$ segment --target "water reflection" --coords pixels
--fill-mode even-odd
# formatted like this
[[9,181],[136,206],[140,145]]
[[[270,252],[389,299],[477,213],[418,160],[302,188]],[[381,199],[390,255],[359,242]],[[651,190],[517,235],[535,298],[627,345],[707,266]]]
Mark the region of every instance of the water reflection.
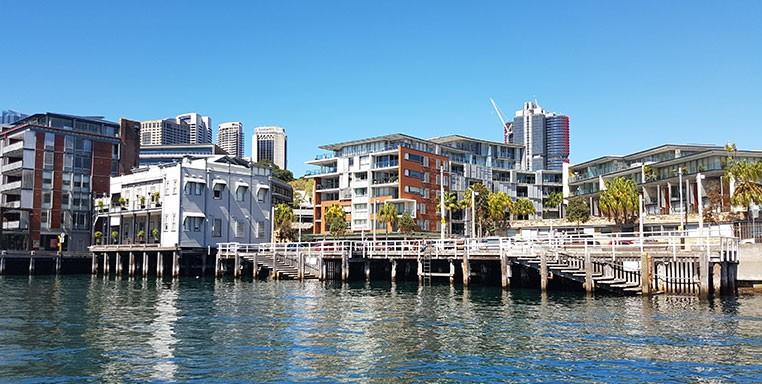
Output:
[[164,282],[153,279],[109,279],[73,276],[20,278],[0,277],[0,309],[0,377],[8,380],[98,382],[199,380],[244,381],[397,381],[605,381],[758,381],[762,374],[762,297],[749,296],[702,301],[692,297],[658,296],[652,298],[589,296],[493,288],[440,285],[423,287],[408,283],[256,282],[235,280],[183,279]]

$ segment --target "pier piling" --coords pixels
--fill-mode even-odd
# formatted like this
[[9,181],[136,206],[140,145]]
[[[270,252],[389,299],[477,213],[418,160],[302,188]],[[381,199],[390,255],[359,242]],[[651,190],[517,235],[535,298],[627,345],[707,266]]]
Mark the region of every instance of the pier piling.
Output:
[[179,276],[180,272],[180,255],[178,251],[174,251],[173,253],[172,272],[172,276],[173,278],[177,278]]
[[392,282],[396,282],[397,268],[397,261],[393,259],[391,261],[391,280]]
[[544,251],[540,251],[540,287],[542,292],[546,292],[548,283],[548,271],[547,260],[546,255]]
[[371,270],[370,262],[368,259],[364,264],[364,270],[365,278],[366,282],[370,282],[370,278]]
[[96,275],[98,270],[98,260],[97,253],[93,253],[91,257],[91,274]]
[[103,271],[104,275],[108,275],[110,271],[109,258],[109,256],[107,252],[104,252],[103,255],[104,260],[104,264]]
[[584,264],[585,276],[585,288],[587,293],[592,293],[594,290],[594,283],[592,273],[593,275],[593,265],[589,251],[585,256]]
[[0,258],[0,275],[1,275],[5,273],[6,266],[6,262],[4,257]]
[[128,275],[129,277],[133,277],[135,273],[135,259],[134,252],[129,252],[128,261]]
[[149,259],[148,252],[143,252],[142,267],[141,272],[144,277],[148,277],[149,267]]
[[35,258],[32,256],[29,261],[29,273],[30,275],[34,274],[35,266]]
[[121,275],[122,271],[121,253],[120,252],[116,252],[116,256],[115,261],[116,262],[115,269],[115,274],[117,275]]
[[708,251],[706,252],[702,252],[699,256],[699,266],[698,270],[699,278],[699,296],[702,298],[707,298],[709,293],[709,260]]

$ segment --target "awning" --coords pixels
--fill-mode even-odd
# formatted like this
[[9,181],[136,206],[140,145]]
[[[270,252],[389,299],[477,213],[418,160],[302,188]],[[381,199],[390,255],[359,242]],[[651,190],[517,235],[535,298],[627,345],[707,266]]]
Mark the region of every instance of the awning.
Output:
[[183,215],[185,217],[195,217],[204,218],[205,216],[205,214],[201,212],[184,212]]
[[192,182],[193,183],[205,184],[206,182],[206,180],[202,178],[196,177],[187,177],[184,179],[186,183]]
[[258,184],[257,187],[258,192],[261,189],[265,189],[269,190],[270,188],[270,186],[265,184]]
[[249,188],[249,184],[244,182],[236,182],[236,188],[241,188],[241,187],[245,188]]
[[225,186],[228,183],[224,180],[220,179],[216,179],[214,180],[213,181],[213,188],[215,188],[219,185]]

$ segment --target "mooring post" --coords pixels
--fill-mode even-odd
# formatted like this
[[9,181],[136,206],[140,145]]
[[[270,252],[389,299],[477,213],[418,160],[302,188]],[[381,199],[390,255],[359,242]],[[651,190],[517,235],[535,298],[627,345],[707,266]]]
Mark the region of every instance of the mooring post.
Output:
[[149,263],[148,252],[143,251],[142,267],[141,272],[144,277],[148,277]]
[[417,273],[419,284],[422,284],[423,282],[423,275],[424,277],[423,270],[423,264],[420,255],[419,256],[417,260]]
[[594,283],[592,273],[593,275],[593,265],[590,253],[586,251],[584,263],[585,273],[585,288],[587,293],[592,293],[594,290]]
[[241,268],[240,255],[238,251],[235,252],[234,263],[234,277],[237,278],[241,276]]
[[507,289],[510,284],[510,265],[508,264],[506,255],[502,254],[502,250],[501,249],[500,262],[501,280],[501,284],[502,288]]
[[544,251],[540,251],[540,287],[542,292],[546,292],[548,283],[548,273],[547,260],[546,255]]
[[172,275],[173,279],[179,276],[180,272],[180,252],[176,250],[173,253]]
[[299,276],[300,280],[304,280],[305,276],[305,255],[301,251],[297,250],[297,254],[299,259]]
[[252,264],[252,278],[255,280],[259,279],[258,278],[258,255],[256,251],[253,255]]
[[5,263],[5,259],[6,258],[2,257],[0,259],[0,275],[5,273],[5,269],[6,265]]
[[30,275],[34,274],[35,266],[35,260],[34,256],[30,256],[29,267],[29,273]]
[[395,259],[392,259],[391,262],[391,282],[396,282],[397,268],[397,263]]
[[454,285],[455,281],[455,263],[454,259],[450,259],[449,262],[449,280],[451,285]]
[[103,253],[104,265],[103,267],[104,275],[108,275],[110,270],[109,256],[107,251]]
[[641,290],[642,295],[651,295],[651,286],[652,276],[650,264],[650,256],[646,253],[642,253],[641,256],[640,268]]
[[128,262],[129,263],[128,270],[128,275],[133,278],[135,271],[135,259],[134,252],[130,251],[129,253]]
[[97,253],[93,252],[91,259],[91,274],[95,275],[96,273],[97,275],[98,261]]
[[699,296],[702,298],[707,298],[709,294],[709,274],[711,273],[709,270],[709,250],[707,245],[706,252],[702,252],[699,257]]
[[60,274],[62,266],[62,256],[58,255],[59,256],[56,256],[55,266],[56,274]]
[[370,260],[366,260],[364,263],[364,269],[366,282],[370,282],[370,276],[371,272]]
[[464,248],[465,248],[462,262],[463,282],[464,287],[467,287],[470,283],[470,272],[469,251],[468,244],[464,242]]
[[348,280],[349,276],[349,269],[348,256],[346,252],[342,252],[342,261],[341,270],[342,278],[342,282],[346,282]]
[[163,278],[163,256],[162,252],[157,252],[157,277],[159,278]]
[[115,263],[116,261],[115,270],[115,274],[117,275],[121,275],[122,269],[121,257],[121,253],[120,252],[116,252]]
[[220,258],[221,247],[218,246],[218,250],[215,256],[215,277],[218,278],[221,276],[221,256]]

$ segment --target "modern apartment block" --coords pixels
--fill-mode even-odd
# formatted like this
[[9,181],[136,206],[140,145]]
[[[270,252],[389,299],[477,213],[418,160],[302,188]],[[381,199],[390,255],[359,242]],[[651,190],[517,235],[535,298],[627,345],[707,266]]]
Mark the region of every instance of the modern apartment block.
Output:
[[183,121],[175,119],[164,119],[160,120],[141,121],[141,145],[158,145],[181,144],[186,144],[190,142],[190,126]]
[[[103,233],[103,244],[125,244],[155,243],[162,247],[179,248],[184,250],[214,248],[221,242],[257,243],[270,241],[271,231],[270,214],[271,210],[270,169],[226,155],[207,158],[186,158],[181,162],[137,169],[133,174],[112,178],[110,184],[110,194],[96,200],[97,219],[93,230]],[[112,232],[118,236],[111,237]]]
[[284,129],[280,127],[268,126],[266,127],[257,127],[253,136],[252,143],[252,157],[255,162],[266,161],[270,161],[282,169],[287,169],[287,137]]
[[240,122],[227,122],[219,125],[218,132],[217,145],[231,155],[237,157],[243,157],[244,151],[243,124]]
[[[482,183],[493,191],[504,191],[514,198],[525,197],[534,202],[538,216],[558,215],[557,209],[543,211],[542,201],[548,194],[562,189],[562,171],[524,171],[517,168],[518,160],[523,154],[523,146],[453,135],[426,140],[403,134],[388,135],[323,146],[319,147],[330,152],[306,163],[320,168],[307,173],[317,181],[313,198],[314,212],[314,233],[326,233],[328,225],[323,219],[326,209],[335,204],[341,205],[349,216],[352,231],[367,231],[373,229],[374,213],[386,202],[394,204],[400,214],[407,211],[415,218],[420,231],[439,232],[440,220],[435,201],[440,194],[440,183],[444,182],[444,190],[457,192],[460,199],[468,187],[475,183]],[[462,216],[455,216],[452,223],[452,233],[463,233],[464,223]],[[375,231],[383,231],[385,226],[376,220]],[[440,177],[440,169],[444,169],[444,181]]]
[[12,124],[21,119],[28,117],[28,115],[16,111],[10,110],[3,110],[0,114],[0,125],[8,125]]
[[507,130],[512,133],[506,135],[506,143],[520,144],[526,148],[520,163],[521,169],[532,170],[540,170],[545,169],[559,171],[563,169],[563,164],[569,162],[570,149],[569,136],[569,116],[548,112],[543,109],[535,102],[525,102],[522,109],[517,111],[513,122]]
[[179,163],[185,157],[196,157],[200,158],[207,157],[212,157],[220,155],[227,155],[228,153],[215,144],[208,143],[204,144],[180,144],[140,146],[140,165],[141,167],[171,163]]
[[193,144],[212,144],[212,122],[210,116],[203,116],[197,113],[187,113],[176,116],[177,123],[186,123],[189,127],[189,139],[188,143]]
[[2,222],[2,250],[57,250],[59,236],[62,232],[66,235],[63,250],[85,252],[90,243],[93,197],[108,192],[111,177],[127,172],[137,165],[137,132],[127,132],[136,128],[134,122],[123,120],[118,124],[98,117],[88,117],[51,113],[42,113],[32,115],[0,130],[0,198]]
[[[730,208],[730,198],[734,185],[726,178],[722,178],[729,156],[737,160],[762,160],[762,151],[739,150],[732,153],[727,152],[723,146],[711,145],[681,145],[667,144],[623,156],[605,156],[575,165],[570,167],[569,189],[572,196],[581,196],[587,199],[593,215],[600,216],[599,195],[605,188],[605,181],[618,177],[630,178],[635,181],[644,198],[644,208],[649,215],[664,215],[690,213],[697,213],[700,203],[704,208],[727,212]],[[704,177],[699,184],[696,177],[699,172]],[[699,188],[702,198],[699,202]],[[682,203],[680,197],[681,192],[683,196]]]

